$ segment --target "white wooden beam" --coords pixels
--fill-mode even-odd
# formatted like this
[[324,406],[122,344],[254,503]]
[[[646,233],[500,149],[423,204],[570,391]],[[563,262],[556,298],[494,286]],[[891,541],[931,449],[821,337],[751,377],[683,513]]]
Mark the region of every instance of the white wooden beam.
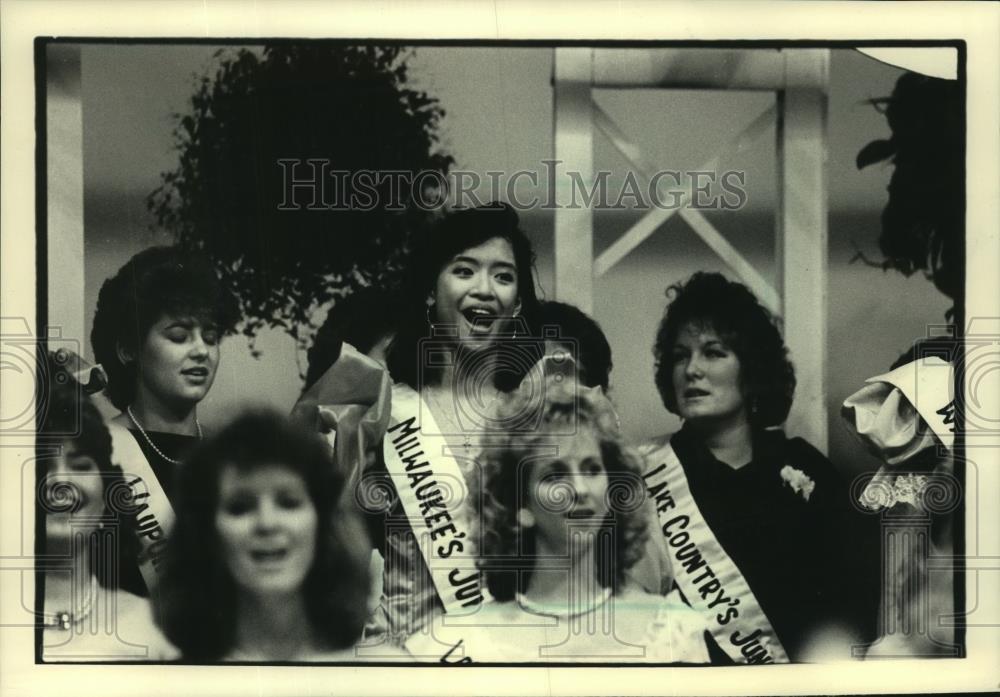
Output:
[[651,235],[676,213],[678,209],[671,209],[653,208],[639,219],[598,257],[595,263],[595,277],[601,277]]
[[[777,252],[778,292],[696,211],[681,212],[685,219],[775,314],[783,315],[786,339],[797,367],[798,389],[786,429],[804,437],[825,452],[827,448],[826,367],[827,316],[826,125],[829,51],[824,49],[748,50],[690,49],[637,50],[556,48],[554,76],[556,159],[584,175],[586,184],[593,186],[592,126],[597,125],[627,159],[649,178],[650,169],[643,160],[641,150],[618,130],[612,120],[593,106],[584,82],[593,87],[628,88],[632,87],[778,91],[777,163],[779,180]],[[576,273],[592,260],[592,225],[589,210],[564,207],[556,211],[556,295],[591,311],[593,275],[603,275],[664,223],[676,210],[652,209],[595,260],[591,273]],[[740,136],[734,152],[770,124],[771,112],[764,113]],[[556,196],[562,205],[571,202],[573,188],[563,174]],[[716,170],[722,154],[702,169]],[[586,251],[573,236],[586,235]]]
[[[828,230],[827,226],[826,139],[827,95],[823,87],[791,87],[779,92],[777,140],[779,195],[777,254],[783,311],[785,339],[796,367],[797,384],[795,401],[786,428],[791,434],[800,435],[825,453],[828,446],[826,390],[827,342],[827,298]],[[829,70],[829,51],[825,49],[797,49],[788,51],[788,85],[827,85]]]
[[780,316],[781,302],[779,294],[769,282],[759,273],[755,267],[738,252],[704,216],[699,210],[686,207],[679,212],[684,220],[727,266],[733,270],[737,275],[772,313]]
[[653,174],[653,168],[645,159],[641,149],[619,128],[617,124],[598,104],[593,103],[593,123],[609,140],[616,149],[648,180]]
[[83,356],[88,343],[85,336],[84,280],[83,153],[81,87],[81,50],[79,45],[48,44],[46,56],[46,106],[47,230],[48,318],[49,326],[60,330],[62,339],[80,343],[76,350]]
[[[595,263],[595,277],[602,276],[652,234],[676,213],[680,212],[685,220],[702,239],[758,296],[773,313],[780,314],[781,306],[778,292],[714,227],[699,211],[687,208],[690,186],[685,186],[679,197],[677,208],[664,209],[654,208],[636,222],[598,257]],[[594,105],[594,122],[608,137],[612,143],[632,164],[646,183],[654,175],[642,155],[640,148],[630,141],[609,116],[599,106]],[[701,167],[698,171],[716,171],[721,163],[756,140],[772,121],[776,110],[770,108],[763,112],[734,138],[729,141],[715,157]]]
[[[555,158],[558,163],[555,169],[556,203],[554,242],[555,272],[555,298],[573,304],[588,314],[593,313],[593,227],[592,212],[575,199],[580,182],[590,191],[594,184],[591,82],[592,78],[592,48],[560,47],[554,49],[554,134]],[[580,178],[576,185],[568,173],[575,172]]]
[[[673,48],[640,50],[634,49],[594,48],[594,87],[625,88],[659,88],[776,91],[789,86],[785,50],[754,49],[750,50],[724,49]],[[822,88],[812,73],[797,74],[797,86]]]

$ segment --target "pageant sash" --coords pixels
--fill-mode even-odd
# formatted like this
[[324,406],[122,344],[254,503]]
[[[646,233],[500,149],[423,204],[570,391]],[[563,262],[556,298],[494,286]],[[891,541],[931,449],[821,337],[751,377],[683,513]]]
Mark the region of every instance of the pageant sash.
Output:
[[113,461],[122,471],[131,495],[130,506],[134,507],[135,523],[135,533],[140,544],[139,569],[150,592],[156,587],[161,569],[166,538],[173,525],[175,515],[169,500],[136,440],[128,430],[117,424],[112,423],[108,425],[112,440]]
[[386,466],[411,526],[437,593],[447,614],[481,604],[484,600],[480,575],[473,562],[472,535],[467,513],[468,486],[457,462],[448,452],[450,447],[440,432],[429,410],[421,407],[419,393],[404,385],[394,385],[392,394],[391,421],[384,440],[384,454]]
[[677,583],[688,602],[704,616],[710,631],[720,648],[737,663],[759,664],[788,662],[788,657],[776,633],[738,568],[725,551],[704,519],[692,495],[682,466],[668,441],[661,445],[651,444],[642,450],[652,467],[644,476],[649,496],[656,507],[661,533],[665,539]]

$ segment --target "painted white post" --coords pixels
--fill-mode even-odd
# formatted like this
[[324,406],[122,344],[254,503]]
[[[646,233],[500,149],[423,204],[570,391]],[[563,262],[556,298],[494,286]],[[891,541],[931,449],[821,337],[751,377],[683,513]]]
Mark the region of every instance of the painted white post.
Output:
[[88,342],[85,336],[84,280],[83,155],[81,88],[81,50],[79,45],[51,44],[47,47],[46,64],[47,224],[48,326],[61,330],[61,338],[79,342],[79,354],[84,355]]
[[777,91],[778,226],[776,241],[778,294],[765,292],[770,285],[739,257],[701,216],[686,215],[687,222],[754,288],[766,305],[779,311],[797,375],[796,397],[786,427],[789,433],[804,437],[824,453],[828,447],[828,411],[826,403],[827,327],[827,242],[826,131],[829,51],[825,49],[745,50],[691,49],[599,49],[557,48],[554,61],[555,155],[563,162],[557,176],[555,231],[556,298],[574,303],[591,313],[594,275],[602,275],[663,224],[663,218],[652,211],[593,262],[591,210],[564,207],[573,203],[573,188],[567,170],[578,172],[577,184],[593,187],[593,129],[596,124],[635,166],[644,169],[635,157],[641,152],[618,133],[611,118],[596,112],[591,100],[591,87]]
[[[592,74],[592,49],[571,47],[554,48],[554,134],[555,158],[559,163],[555,171],[555,199],[557,206],[554,225],[555,297],[561,301],[572,303],[588,314],[593,313],[593,232],[592,211],[584,205],[581,186],[593,190],[593,126],[591,92]],[[579,178],[574,181],[569,175],[570,171]]]
[[828,85],[829,51],[825,49],[792,49],[786,51],[786,86],[778,95],[777,156],[779,184],[776,248],[785,337],[796,369],[797,385],[794,403],[786,427],[789,434],[803,437],[824,453],[828,447],[828,427],[826,399],[827,333],[827,277],[828,243],[826,166],[826,145],[827,93],[820,85]]
[[781,51],[765,49],[669,48],[643,50],[639,49],[594,48],[594,85],[604,88],[651,88],[774,91],[782,88],[786,82],[785,61]]

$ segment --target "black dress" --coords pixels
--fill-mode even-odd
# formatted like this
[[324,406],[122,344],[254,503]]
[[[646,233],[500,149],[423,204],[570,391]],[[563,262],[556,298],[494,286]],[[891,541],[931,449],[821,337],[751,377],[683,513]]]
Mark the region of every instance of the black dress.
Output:
[[[836,625],[861,643],[873,639],[878,591],[877,566],[873,568],[877,534],[866,528],[866,518],[851,504],[850,489],[827,458],[801,438],[787,439],[782,431],[757,431],[753,437],[753,460],[738,470],[718,461],[687,427],[672,437],[671,444],[680,461],[698,506],[716,538],[741,571],[781,641],[791,661],[797,661],[815,629]],[[798,470],[816,484],[807,499],[788,484],[780,473],[786,465]]]
[[[138,444],[169,500],[173,501],[174,495],[174,482],[176,465],[160,456],[138,430],[128,429]],[[145,431],[149,438],[158,450],[171,459],[177,461],[183,461],[198,442],[198,437],[171,433]]]
[[[167,499],[173,502],[175,490],[176,465],[160,456],[137,429],[128,429],[130,434],[134,437],[157,479],[162,487]],[[146,431],[149,438],[162,453],[173,460],[181,461],[187,457],[198,442],[198,437],[169,433]],[[122,563],[118,564],[119,587],[141,597],[148,597],[149,593],[145,582],[134,559],[128,561],[125,557],[132,557],[138,552],[123,543]]]

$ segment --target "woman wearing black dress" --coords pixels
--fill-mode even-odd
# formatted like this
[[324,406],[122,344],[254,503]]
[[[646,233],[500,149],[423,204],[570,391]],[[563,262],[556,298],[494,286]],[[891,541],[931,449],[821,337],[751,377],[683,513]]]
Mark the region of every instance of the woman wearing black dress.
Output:
[[101,286],[91,337],[94,354],[107,376],[106,395],[121,412],[108,423],[113,445],[113,462],[121,468],[137,500],[145,506],[138,514],[141,576],[121,580],[129,590],[145,595],[156,583],[157,559],[174,516],[170,505],[175,468],[203,435],[196,409],[212,387],[219,363],[221,338],[232,330],[239,316],[235,301],[222,285],[210,263],[174,247],[152,247],[135,255]]
[[647,447],[647,483],[658,505],[662,537],[657,540],[670,556],[685,600],[706,614],[718,647],[736,662],[761,663],[851,657],[850,644],[865,639],[874,591],[866,582],[860,555],[851,553],[850,545],[856,543],[858,517],[850,503],[849,489],[830,461],[804,439],[787,437],[779,428],[791,408],[795,385],[794,371],[775,320],[746,287],[716,274],[700,273],[668,290],[670,302],[655,339],[656,383],[665,407],[683,419],[683,428],[671,437],[660,439]]

